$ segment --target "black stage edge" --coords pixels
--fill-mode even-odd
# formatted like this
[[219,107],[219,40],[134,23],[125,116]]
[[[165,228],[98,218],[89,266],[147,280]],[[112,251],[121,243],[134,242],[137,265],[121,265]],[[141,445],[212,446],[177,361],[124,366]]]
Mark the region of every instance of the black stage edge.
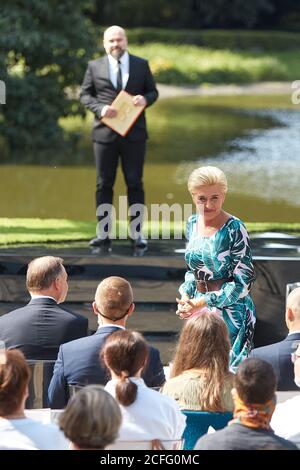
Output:
[[[162,360],[166,364],[170,361],[178,332],[183,324],[175,314],[176,306],[175,299],[178,295],[178,287],[183,280],[185,272],[184,251],[185,244],[183,240],[149,240],[149,250],[141,257],[133,256],[129,241],[115,241],[111,253],[105,255],[94,252],[83,242],[66,245],[35,245],[0,249],[0,316],[27,303],[30,298],[25,286],[26,266],[32,258],[49,254],[63,257],[69,277],[69,291],[65,307],[81,313],[89,318],[89,326],[92,331],[97,329],[96,317],[92,312],[91,305],[97,285],[105,277],[115,275],[124,277],[130,281],[134,291],[136,309],[127,326],[141,331],[150,343],[161,350]],[[255,334],[255,347],[281,340],[287,333],[284,317],[285,312],[286,284],[300,281],[300,238],[287,234],[265,233],[251,236],[251,240],[257,277],[253,287],[252,294],[257,310],[257,324]]]

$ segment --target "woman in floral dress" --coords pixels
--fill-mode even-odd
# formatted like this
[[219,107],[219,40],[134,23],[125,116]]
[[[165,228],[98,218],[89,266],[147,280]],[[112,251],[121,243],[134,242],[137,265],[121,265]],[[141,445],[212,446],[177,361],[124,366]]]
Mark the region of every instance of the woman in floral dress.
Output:
[[197,214],[191,216],[188,221],[186,234],[188,242],[185,254],[185,258],[188,268],[184,282],[179,289],[182,299],[177,299],[178,305],[177,314],[183,319],[196,315],[208,310],[220,314],[227,325],[231,341],[230,368],[234,372],[241,361],[248,356],[252,348],[255,320],[255,307],[249,292],[254,279],[254,272],[248,234],[244,224],[237,218],[225,212],[222,208],[227,190],[227,181],[224,172],[216,167],[208,166],[199,168],[193,171],[189,178],[188,188],[197,209]]

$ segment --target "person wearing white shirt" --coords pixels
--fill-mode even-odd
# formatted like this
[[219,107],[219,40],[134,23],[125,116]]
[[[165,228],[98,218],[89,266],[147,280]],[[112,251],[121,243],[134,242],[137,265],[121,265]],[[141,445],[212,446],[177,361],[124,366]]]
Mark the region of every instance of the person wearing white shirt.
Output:
[[64,450],[68,448],[68,443],[63,434],[55,424],[44,424],[26,417],[24,412],[25,402],[28,395],[28,385],[30,377],[30,371],[22,352],[17,350],[12,349],[7,351],[3,350],[0,353],[0,450]]
[[[280,436],[295,442],[300,449],[300,389],[299,394],[288,400],[282,403],[277,404],[271,421],[271,426],[275,433]],[[292,361],[294,364],[294,380],[296,385],[300,388],[300,343],[295,353],[292,353]]]
[[141,373],[146,363],[148,354],[148,347],[142,335],[136,332],[128,331],[118,331],[109,336],[102,351],[101,356],[113,379],[107,383],[105,388],[118,402],[121,408],[123,420],[120,430],[118,441],[174,440],[181,439],[185,426],[186,417],[181,413],[178,405],[173,399],[162,395],[156,391],[147,387],[141,377]]

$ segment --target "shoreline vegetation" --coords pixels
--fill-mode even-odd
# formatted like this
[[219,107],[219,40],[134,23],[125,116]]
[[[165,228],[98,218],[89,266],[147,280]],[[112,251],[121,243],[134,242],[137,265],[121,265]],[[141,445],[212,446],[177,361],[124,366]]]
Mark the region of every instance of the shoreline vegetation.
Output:
[[163,84],[176,85],[236,84],[254,83],[260,81],[293,81],[300,78],[299,50],[300,46],[300,33],[296,32],[272,31],[213,30],[174,30],[155,28],[128,29],[129,45],[129,51],[134,54],[139,55],[148,59],[156,81]]
[[[78,221],[67,219],[49,219],[27,218],[0,218],[0,246],[4,247],[14,245],[59,243],[87,241],[95,236],[96,225],[96,221]],[[250,234],[262,232],[282,232],[296,235],[300,235],[300,223],[244,222]],[[175,223],[169,221],[164,223],[150,222],[144,224],[144,232],[151,238],[151,234],[155,233],[161,238],[169,233],[171,240],[174,236],[174,232],[183,234],[182,239],[184,240],[185,221]],[[126,227],[126,221],[117,222],[117,226],[121,223],[123,228]]]

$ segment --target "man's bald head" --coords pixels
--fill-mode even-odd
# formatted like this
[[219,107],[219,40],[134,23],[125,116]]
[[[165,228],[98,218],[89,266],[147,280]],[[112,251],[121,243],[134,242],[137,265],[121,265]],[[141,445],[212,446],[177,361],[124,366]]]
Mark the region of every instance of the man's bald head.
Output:
[[122,318],[133,302],[133,292],[130,283],[126,279],[116,276],[112,276],[105,279],[98,285],[95,296],[95,302],[99,313],[115,321]]
[[113,56],[117,61],[123,55],[127,48],[128,43],[125,30],[119,26],[115,25],[111,26],[105,30],[103,38],[103,43],[105,50],[107,54]]
[[121,27],[117,25],[114,25],[109,27],[104,31],[103,38],[104,40],[111,36],[111,35],[118,34],[126,37],[126,33],[124,29]]
[[298,329],[300,329],[300,287],[293,289],[290,293],[287,298],[286,309],[286,322],[288,327],[290,331]]

